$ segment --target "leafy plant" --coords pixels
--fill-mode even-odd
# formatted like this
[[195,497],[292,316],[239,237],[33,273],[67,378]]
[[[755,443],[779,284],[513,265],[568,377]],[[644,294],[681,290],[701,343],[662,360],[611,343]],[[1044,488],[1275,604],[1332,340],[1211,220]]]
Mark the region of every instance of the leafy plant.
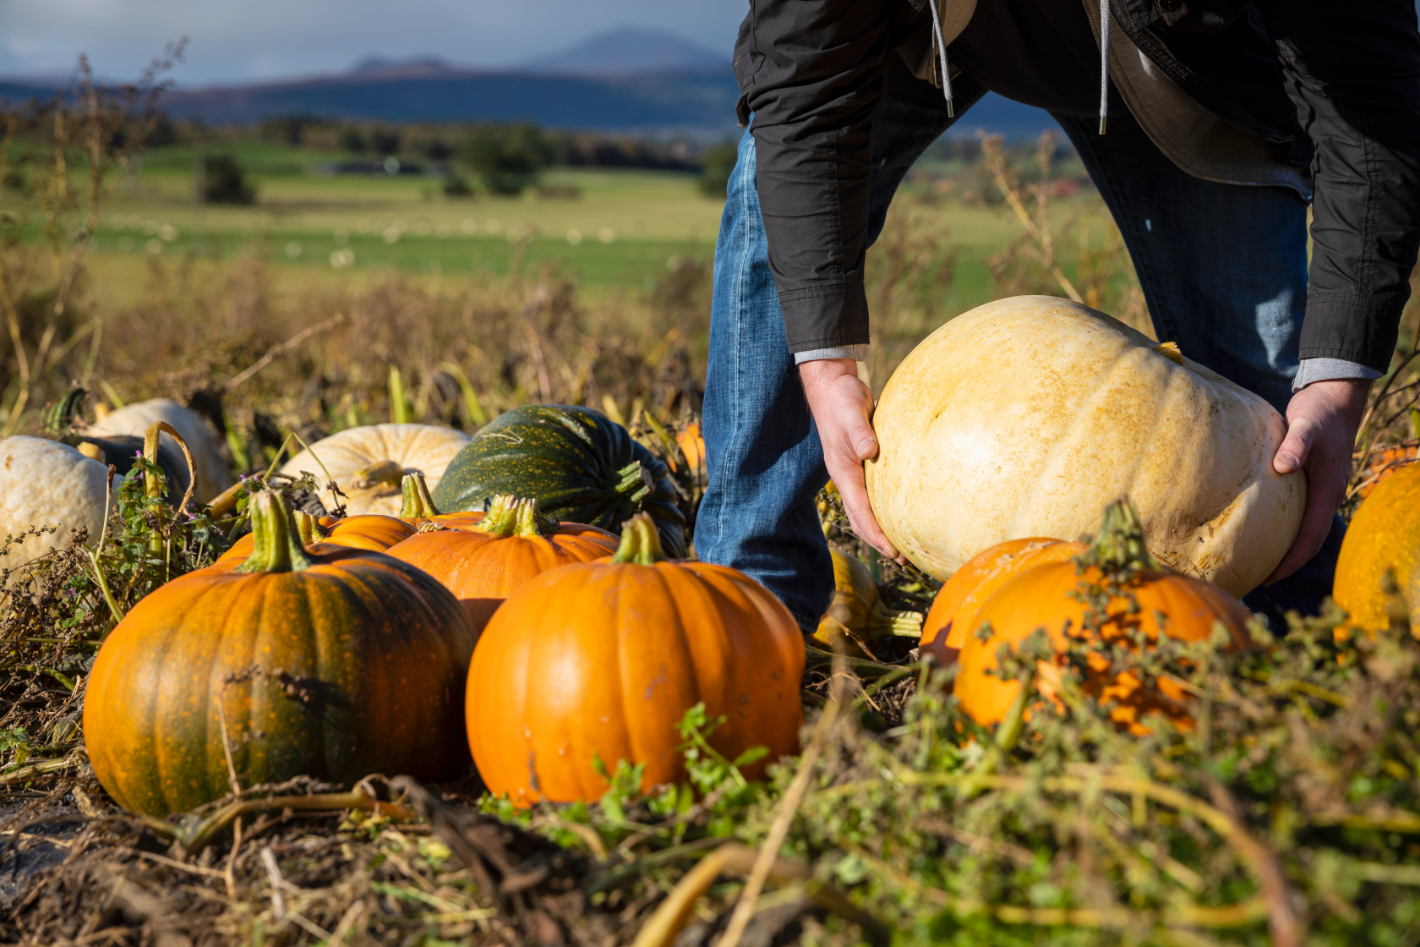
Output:
[[216,155],[203,158],[203,174],[202,197],[209,204],[250,205],[256,202],[256,189],[246,179],[244,170],[234,157],[227,155]]
[[485,187],[494,194],[514,196],[537,183],[541,172],[552,163],[556,155],[553,144],[535,125],[525,123],[513,125],[482,125],[474,129],[462,148],[462,160],[479,175]]

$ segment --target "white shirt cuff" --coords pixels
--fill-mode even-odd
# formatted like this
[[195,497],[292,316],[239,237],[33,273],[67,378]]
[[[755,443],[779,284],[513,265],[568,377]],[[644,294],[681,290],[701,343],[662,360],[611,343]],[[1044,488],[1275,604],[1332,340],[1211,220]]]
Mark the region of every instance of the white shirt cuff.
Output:
[[795,353],[794,358],[796,365],[815,360],[838,359],[852,359],[856,361],[863,361],[868,358],[870,347],[867,343],[836,347],[830,347]]
[[1362,364],[1335,358],[1318,357],[1301,359],[1300,367],[1293,381],[1292,390],[1296,392],[1315,382],[1330,380],[1351,379],[1373,380],[1381,377],[1382,373]]

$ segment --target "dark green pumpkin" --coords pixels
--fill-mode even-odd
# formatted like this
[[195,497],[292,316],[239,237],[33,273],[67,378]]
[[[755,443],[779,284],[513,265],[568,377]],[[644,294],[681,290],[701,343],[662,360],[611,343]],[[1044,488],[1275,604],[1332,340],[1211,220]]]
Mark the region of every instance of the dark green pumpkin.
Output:
[[324,544],[302,547],[285,498],[260,490],[252,497],[253,552],[242,564],[198,570],[175,579],[141,600],[106,638],[89,674],[83,716],[86,752],[97,778],[115,800],[132,811],[158,816],[191,809],[229,794],[234,780],[243,788],[305,776],[349,786],[369,773],[408,774],[424,782],[458,776],[470,760],[464,729],[466,675],[478,637],[457,599],[426,573],[378,552]]
[[[127,476],[134,467],[136,458],[144,450],[144,437],[128,435],[114,435],[103,437],[84,435],[69,435],[62,438],[63,442],[75,447],[82,443],[94,445],[103,451],[106,464],[114,465],[117,475]],[[190,483],[190,472],[184,456],[174,444],[160,442],[156,462],[166,477],[166,497],[173,506],[180,502]]]
[[432,496],[437,509],[447,513],[483,510],[491,497],[507,494],[536,499],[542,512],[554,520],[590,524],[616,533],[633,514],[645,511],[655,520],[662,545],[676,559],[685,556],[685,521],[676,501],[676,491],[665,464],[629,436],[626,429],[595,410],[568,405],[526,405],[507,411],[482,428],[449,464]]
[[[133,467],[135,458],[142,455],[146,441],[141,436],[121,435],[98,437],[84,434],[74,428],[76,420],[82,422],[80,412],[88,390],[77,386],[67,391],[60,400],[47,411],[45,417],[46,428],[63,443],[76,448],[82,443],[87,443],[100,449],[104,455],[103,462],[115,467],[115,473],[126,477]],[[156,462],[166,477],[168,501],[176,506],[190,485],[190,471],[183,455],[175,444],[160,442]]]

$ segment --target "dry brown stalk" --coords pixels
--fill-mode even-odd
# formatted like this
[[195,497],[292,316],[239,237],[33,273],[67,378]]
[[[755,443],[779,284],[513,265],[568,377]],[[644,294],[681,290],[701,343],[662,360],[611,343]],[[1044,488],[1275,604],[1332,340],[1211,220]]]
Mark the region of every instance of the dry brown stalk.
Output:
[[[720,874],[754,872],[760,866],[765,848],[757,850],[739,843],[732,842],[724,844],[702,859],[681,880],[637,934],[632,947],[669,947],[689,920],[696,903]],[[770,862],[763,876],[778,886],[802,885],[807,896],[822,907],[860,925],[866,938],[874,944],[886,943],[889,931],[879,920],[856,906],[836,886],[816,881],[808,868],[796,862],[776,855]]]
[[795,776],[781,799],[773,822],[739,898],[726,930],[718,943],[718,947],[737,947],[755,909],[755,904],[764,885],[775,865],[794,819],[803,801],[820,755],[840,712],[843,700],[845,670],[841,675],[835,667],[834,689],[817,722],[811,738],[800,759]]
[[252,365],[225,383],[222,388],[229,391],[241,385],[270,364],[278,356],[294,349],[309,338],[348,320],[348,313],[338,313],[315,325],[305,328],[282,343],[272,348]]
[[[1084,299],[1066,275],[1058,262],[1052,225],[1049,218],[1050,206],[1049,172],[1055,145],[1054,133],[1046,131],[1037,142],[1036,161],[1041,171],[1040,182],[1024,186],[1004,155],[1002,136],[978,133],[982,144],[982,155],[999,190],[1035,246],[1022,250],[1050,273],[1066,296],[1081,304]],[[1025,205],[1028,198],[1036,205],[1032,214]]]

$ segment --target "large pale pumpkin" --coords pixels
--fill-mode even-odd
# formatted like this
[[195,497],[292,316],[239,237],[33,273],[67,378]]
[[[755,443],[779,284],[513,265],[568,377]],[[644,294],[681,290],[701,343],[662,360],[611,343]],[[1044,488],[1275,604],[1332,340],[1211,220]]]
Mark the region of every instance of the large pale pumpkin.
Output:
[[620,760],[645,764],[642,787],[685,780],[678,723],[689,709],[702,700],[709,717],[726,717],[709,742],[731,760],[750,747],[766,746],[770,756],[745,769],[752,778],[762,774],[769,760],[796,751],[802,716],[799,687],[805,661],[803,637],[790,613],[764,587],[736,570],[706,563],[665,561],[654,522],[644,513],[628,521],[617,554],[609,560],[561,566],[535,577],[505,601],[485,629],[469,673],[467,722],[474,759],[489,790],[523,806],[544,798],[560,801],[596,799],[608,788],[594,761],[613,771]]
[[[401,486],[404,475],[416,471],[422,473],[430,489],[436,488],[445,469],[470,438],[461,431],[431,425],[389,423],[350,428],[316,442],[283,465],[281,473],[298,477],[303,471],[312,473],[320,482],[325,483],[325,470],[345,494],[346,515],[374,513],[399,517],[402,503]],[[334,509],[337,498],[327,489],[319,494],[327,509]]]
[[[52,440],[26,436],[14,436],[0,439],[0,543],[7,536],[18,537],[34,527],[56,527],[56,531],[28,537],[0,552],[0,571],[13,570],[56,549],[68,547],[76,530],[86,528],[90,542],[98,542],[106,516],[107,466],[84,455],[74,448]],[[114,486],[115,492],[123,479],[116,476]]]
[[1391,621],[1388,611],[1392,594],[1386,591],[1386,576],[1389,572],[1405,604],[1412,633],[1420,634],[1420,464],[1410,464],[1385,477],[1361,504],[1350,522],[1337,562],[1333,592],[1337,603],[1348,612],[1353,626],[1370,631],[1386,631]]
[[[198,484],[195,494],[197,500],[206,504],[234,484],[234,479],[223,457],[217,438],[195,411],[167,398],[157,398],[129,405],[105,415],[85,431],[94,437],[130,436],[141,438],[153,423],[163,420],[179,432],[192,455],[198,478]],[[172,436],[163,432],[160,443],[177,453],[178,449]]]
[[204,804],[231,792],[231,772],[242,787],[306,776],[347,785],[370,773],[406,773],[427,781],[460,774],[468,758],[461,719],[466,672],[477,639],[456,600],[431,577],[382,553],[325,545],[301,549],[285,502],[267,491],[253,497],[254,553],[238,568],[212,567],[179,577],[140,601],[106,638],[90,673],[83,718],[86,749],[95,773],[109,794],[127,809],[159,816]]
[[901,363],[882,393],[874,418],[881,453],[866,465],[868,495],[885,534],[907,557],[928,573],[944,580],[976,554],[1002,541],[1031,536],[1075,537],[1098,530],[1100,509],[1120,495],[1128,495],[1142,515],[1149,549],[1166,567],[1207,580],[1238,596],[1252,590],[1278,565],[1298,533],[1307,492],[1303,474],[1276,475],[1270,463],[1284,435],[1284,420],[1263,399],[1107,316],[1067,300],[1032,295],[992,302],[955,318],[930,335]]

